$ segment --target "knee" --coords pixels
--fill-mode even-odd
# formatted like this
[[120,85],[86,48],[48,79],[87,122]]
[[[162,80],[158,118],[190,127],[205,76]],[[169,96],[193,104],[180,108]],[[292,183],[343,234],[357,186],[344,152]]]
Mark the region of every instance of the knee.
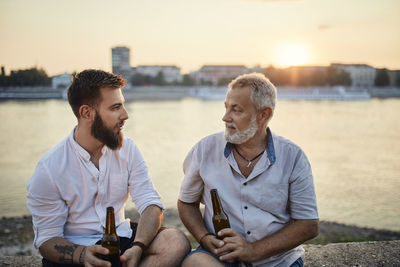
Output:
[[179,230],[171,228],[169,228],[164,230],[159,234],[162,234],[163,238],[163,242],[162,242],[165,248],[172,254],[185,256],[186,254],[190,252],[191,248],[190,242],[189,241],[183,232]]

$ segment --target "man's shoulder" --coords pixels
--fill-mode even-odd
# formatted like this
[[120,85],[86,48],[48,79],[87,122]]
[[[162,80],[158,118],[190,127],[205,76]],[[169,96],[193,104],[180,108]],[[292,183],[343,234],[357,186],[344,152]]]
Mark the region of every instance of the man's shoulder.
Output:
[[44,154],[40,160],[41,163],[50,163],[54,160],[59,160],[60,158],[61,157],[66,154],[66,151],[68,146],[68,142],[69,136],[67,136],[67,137],[53,147]]
[[224,137],[224,132],[221,131],[221,132],[214,133],[204,137],[199,140],[202,142],[220,142],[221,140],[225,140]]
[[218,132],[204,137],[200,139],[200,141],[196,144],[204,147],[214,147],[220,144],[226,145],[226,141],[224,136],[224,132]]
[[302,150],[299,145],[290,140],[285,137],[272,133],[273,141],[275,150],[283,150],[289,152],[298,152],[302,151]]
[[142,154],[140,149],[133,139],[128,137],[124,137],[124,141],[122,147],[114,152],[113,155],[114,155],[118,154],[118,160],[121,160],[129,162],[133,160],[137,159],[137,157],[142,157]]

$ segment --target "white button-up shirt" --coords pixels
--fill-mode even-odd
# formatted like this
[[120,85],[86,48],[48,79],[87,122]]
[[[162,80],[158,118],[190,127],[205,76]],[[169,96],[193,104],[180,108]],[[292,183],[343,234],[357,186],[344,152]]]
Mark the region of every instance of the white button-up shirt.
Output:
[[83,245],[92,245],[102,237],[105,228],[106,214],[106,209],[109,205],[114,207],[117,230],[117,234],[122,237],[130,237],[132,233],[130,226],[130,220],[125,218],[124,210],[126,202],[130,194],[139,212],[142,213],[146,207],[153,204],[164,208],[160,198],[151,181],[146,164],[138,148],[131,139],[125,138],[123,145],[120,150],[112,150],[105,146],[102,150],[102,155],[99,161],[99,170],[90,160],[90,154],[74,140],[73,131],[70,135],[47,153],[43,157],[39,162],[33,175],[27,183],[28,197],[27,204],[33,218],[33,227],[35,235],[34,245],[37,249],[46,241],[54,237],[63,237],[76,244]]
[[[210,190],[214,188],[218,190],[223,207],[229,218],[231,227],[248,242],[252,242],[262,239],[275,233],[287,225],[291,219],[317,219],[318,215],[312,174],[310,165],[303,151],[296,145],[284,138],[273,134],[267,128],[267,148],[248,177],[243,176],[232,153],[232,144],[227,143],[222,132],[204,138],[191,149],[184,162],[184,176],[179,199],[187,203],[193,203],[200,200],[205,206],[204,221],[208,231],[214,232],[212,221],[212,203]],[[303,254],[303,250],[300,246],[282,254],[254,263],[253,266],[288,266],[299,258]]]

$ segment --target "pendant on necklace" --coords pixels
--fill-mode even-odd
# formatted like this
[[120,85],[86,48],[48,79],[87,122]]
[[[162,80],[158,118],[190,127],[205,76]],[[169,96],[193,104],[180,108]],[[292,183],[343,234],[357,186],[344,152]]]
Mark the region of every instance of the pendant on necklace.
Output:
[[249,161],[246,167],[249,168],[251,167],[252,161]]

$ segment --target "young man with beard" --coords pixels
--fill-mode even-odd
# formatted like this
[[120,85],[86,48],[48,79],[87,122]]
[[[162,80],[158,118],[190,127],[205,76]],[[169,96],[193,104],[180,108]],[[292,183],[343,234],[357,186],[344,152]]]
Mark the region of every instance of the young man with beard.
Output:
[[[120,259],[124,266],[179,266],[184,256],[191,249],[188,241],[182,232],[172,229],[160,230],[164,208],[159,195],[151,182],[146,164],[140,152],[132,139],[124,138],[122,129],[128,117],[124,104],[124,99],[121,90],[127,81],[121,77],[99,70],[85,70],[75,76],[68,90],[68,100],[77,119],[78,123],[69,136],[46,154],[39,162],[33,175],[28,182],[28,207],[32,214],[35,237],[34,244],[43,257],[43,266],[65,266],[78,264],[88,266],[111,266],[111,264],[101,259],[101,254],[107,254],[108,250],[100,246],[99,242],[105,230],[106,209],[109,205],[114,207],[116,229],[121,241],[121,255]],[[130,194],[141,216],[138,223],[132,223],[124,216],[124,206]]]
[[[318,234],[319,224],[311,167],[303,151],[290,141],[274,134],[270,131],[268,124],[273,115],[276,99],[276,88],[264,75],[252,73],[239,76],[230,83],[225,102],[225,114],[222,119],[225,123],[225,134],[221,132],[204,138],[191,149],[184,162],[184,179],[182,183],[178,204],[179,215],[187,228],[201,245],[197,250],[191,252],[183,262],[184,266],[302,266],[303,250],[300,245]],[[214,188],[218,190],[222,205],[229,218],[231,228],[226,228],[215,234],[212,221],[213,210],[210,190]],[[203,219],[199,207],[200,201],[205,205]]]

